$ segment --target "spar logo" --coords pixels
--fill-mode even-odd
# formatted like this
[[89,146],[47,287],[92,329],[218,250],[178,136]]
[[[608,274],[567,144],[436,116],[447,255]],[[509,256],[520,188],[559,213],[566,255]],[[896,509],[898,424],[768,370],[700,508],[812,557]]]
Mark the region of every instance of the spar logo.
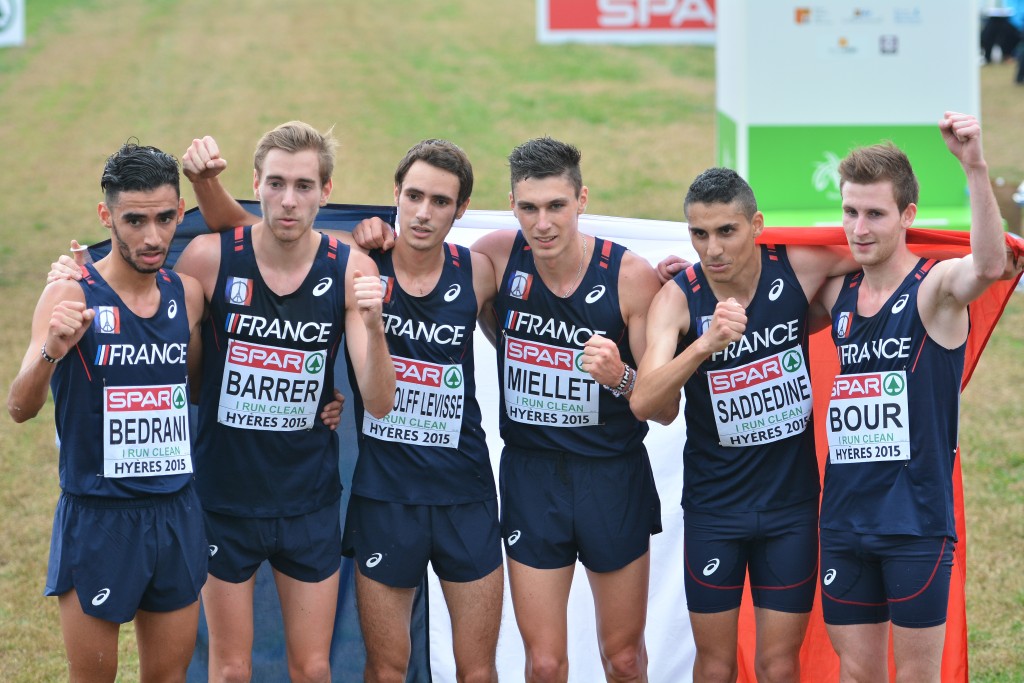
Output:
[[906,386],[903,376],[897,373],[890,373],[885,376],[882,381],[882,387],[885,394],[892,397],[898,396],[904,393]]
[[179,386],[150,386],[146,387],[127,387],[109,388],[106,392],[106,411],[111,412],[179,409],[184,408],[187,402],[183,388]]
[[457,389],[462,386],[464,379],[461,370],[457,367],[452,366],[445,374],[444,379],[445,386],[451,389]]
[[855,399],[880,398],[884,395],[890,397],[898,397],[906,391],[906,382],[904,376],[897,372],[881,372],[847,376],[840,375],[835,379],[831,396],[832,399]]
[[253,288],[251,279],[235,277],[232,276],[227,278],[225,289],[225,298],[228,303],[236,305],[247,306],[251,304]]
[[[702,28],[712,29],[715,25],[714,4],[711,0],[597,0],[597,11],[596,22],[599,27],[620,29],[633,28],[657,28],[661,29]],[[578,6],[584,3],[574,3]]]
[[306,359],[304,366],[307,373],[315,375],[319,374],[323,367],[325,362],[325,354],[322,352],[313,352]]
[[779,379],[784,376],[783,365],[785,364],[785,370],[792,372],[800,367],[801,363],[798,352],[790,351],[785,354],[781,363],[779,357],[775,356],[737,368],[712,372],[708,373],[713,394],[723,393],[750,388],[762,383]]
[[582,352],[579,359],[574,351],[566,349],[528,341],[508,338],[506,348],[506,359],[551,369],[564,370],[570,371],[579,366],[582,356]]
[[[392,357],[397,381],[439,388],[442,382],[443,366],[437,364],[397,357]],[[444,380],[447,386],[449,377],[445,376]],[[461,385],[461,372],[460,374],[459,385]]]
[[228,360],[231,364],[259,369],[300,374],[304,371],[314,374],[318,373],[324,362],[324,354],[320,352],[310,354],[308,361],[302,352],[281,348],[250,344],[232,339],[228,352]]

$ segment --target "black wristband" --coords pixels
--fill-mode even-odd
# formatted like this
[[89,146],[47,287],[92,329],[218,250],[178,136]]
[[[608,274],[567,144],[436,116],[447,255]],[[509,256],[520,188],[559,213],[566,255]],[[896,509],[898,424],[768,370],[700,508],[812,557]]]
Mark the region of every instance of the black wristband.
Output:
[[40,351],[42,358],[50,364],[54,364],[61,360],[63,356],[59,358],[51,357],[46,351],[45,340],[41,347]]

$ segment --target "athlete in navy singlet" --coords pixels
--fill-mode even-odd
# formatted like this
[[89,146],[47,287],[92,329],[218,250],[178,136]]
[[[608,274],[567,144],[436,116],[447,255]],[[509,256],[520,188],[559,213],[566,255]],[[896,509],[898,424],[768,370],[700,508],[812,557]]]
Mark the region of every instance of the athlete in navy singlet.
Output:
[[971,205],[971,256],[934,263],[921,259],[907,248],[906,233],[917,213],[918,183],[906,155],[890,143],[853,150],[839,165],[845,232],[853,254],[864,270],[846,278],[834,278],[823,291],[822,303],[832,314],[832,332],[842,368],[833,385],[827,420],[829,447],[821,509],[821,580],[823,613],[831,641],[840,659],[841,677],[853,680],[886,680],[890,624],[899,680],[939,682],[955,533],[951,476],[957,444],[958,402],[969,323],[967,306],[1004,273],[1006,262],[1002,224],[983,156],[980,125],[973,116],[947,112],[939,125],[944,141],[965,172]]
[[814,597],[817,562],[817,512],[819,481],[811,418],[812,399],[807,359],[808,305],[828,277],[855,267],[848,254],[829,248],[756,244],[765,222],[750,186],[733,170],[713,167],[700,174],[690,186],[684,204],[691,240],[702,262],[681,272],[657,294],[648,317],[648,347],[630,403],[638,417],[678,406],[680,390],[685,391],[686,443],[684,449],[684,580],[696,650],[694,680],[731,680],[737,676],[737,629],[743,589],[748,573],[758,636],[753,666],[762,680],[795,681],[800,677],[799,654]]
[[658,286],[656,273],[644,260],[614,244],[579,232],[578,220],[586,206],[588,190],[582,183],[577,148],[546,137],[520,144],[510,155],[511,177],[510,205],[520,224],[520,231],[496,231],[478,240],[471,249],[489,257],[498,278],[494,325],[502,400],[501,430],[505,443],[500,466],[502,521],[513,604],[526,652],[526,680],[567,680],[569,664],[566,649],[566,602],[577,559],[585,566],[595,600],[602,668],[609,680],[645,680],[647,660],[643,637],[646,617],[650,535],[661,530],[659,501],[643,439],[647,427],[630,414],[628,400],[635,378],[634,362],[641,360],[645,347],[644,317]]
[[113,250],[101,260],[82,269],[80,282],[63,278],[50,283],[41,296],[32,322],[32,339],[8,397],[8,411],[17,423],[37,415],[52,388],[60,450],[59,467],[61,494],[56,510],[45,594],[58,597],[71,680],[114,680],[117,674],[119,624],[135,620],[141,670],[155,680],[184,680],[196,637],[200,590],[206,578],[207,554],[202,512],[194,487],[188,412],[189,370],[195,368],[199,349],[198,332],[203,310],[202,289],[197,281],[162,269],[170,243],[184,210],[176,159],[156,149],[127,143],[107,160],[101,183],[105,199],[97,208],[102,223],[111,230]]
[[[189,244],[175,267],[201,281],[210,314],[196,455],[198,484],[205,509],[211,550],[210,577],[202,593],[210,636],[210,679],[248,678],[252,671],[252,604],[256,570],[265,559],[270,562],[281,601],[290,676],[294,680],[327,680],[330,676],[329,654],[337,602],[341,552],[340,485],[336,436],[316,418],[333,394],[333,363],[342,339],[355,368],[356,381],[368,412],[378,417],[388,413],[394,396],[394,372],[383,332],[380,279],[370,258],[312,230],[314,218],[331,194],[335,141],[302,122],[292,121],[265,134],[256,147],[253,189],[261,204],[262,218],[222,235],[200,235]],[[237,206],[215,179],[225,166],[211,137],[194,140],[182,161],[208,225],[227,227],[208,214],[211,197],[221,196]]]

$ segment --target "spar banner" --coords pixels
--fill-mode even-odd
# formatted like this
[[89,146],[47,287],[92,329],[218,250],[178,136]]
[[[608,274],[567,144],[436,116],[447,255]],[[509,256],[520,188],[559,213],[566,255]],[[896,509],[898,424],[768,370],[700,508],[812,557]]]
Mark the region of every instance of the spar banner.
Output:
[[25,39],[25,0],[0,0],[0,47],[23,45]]
[[669,44],[713,44],[715,40],[715,0],[537,0],[537,39],[539,43],[568,43]]

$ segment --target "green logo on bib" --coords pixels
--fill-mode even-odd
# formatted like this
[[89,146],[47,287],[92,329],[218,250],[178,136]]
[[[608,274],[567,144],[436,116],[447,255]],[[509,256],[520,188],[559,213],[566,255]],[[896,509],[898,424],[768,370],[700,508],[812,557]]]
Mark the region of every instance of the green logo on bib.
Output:
[[317,374],[323,369],[325,357],[323,353],[318,352],[309,355],[306,360],[305,367],[306,372],[312,374]]
[[794,350],[790,350],[784,354],[782,361],[783,366],[786,371],[792,373],[800,369],[802,363],[801,354]]
[[894,373],[884,376],[882,385],[884,392],[890,396],[895,396],[904,392],[905,388],[905,382],[901,375]]
[[445,373],[444,378],[445,386],[451,389],[455,389],[461,387],[463,380],[462,372],[456,367],[452,367]]
[[583,371],[582,363],[583,363],[584,354],[581,352],[577,354],[575,361],[575,365],[578,370]]
[[181,409],[186,405],[186,401],[184,391],[181,387],[176,387],[173,397],[173,404],[176,409]]

